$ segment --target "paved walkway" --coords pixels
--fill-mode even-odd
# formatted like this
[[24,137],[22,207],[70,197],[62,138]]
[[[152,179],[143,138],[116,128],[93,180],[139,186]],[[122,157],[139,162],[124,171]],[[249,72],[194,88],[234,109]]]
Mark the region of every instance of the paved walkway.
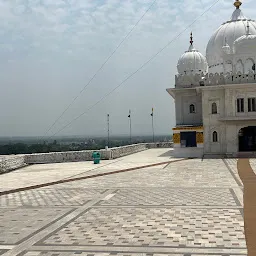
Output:
[[[65,183],[57,185],[0,196],[0,255],[53,256],[132,255],[148,256],[173,255],[247,255],[243,223],[243,204],[242,183],[237,171],[237,163],[235,159],[230,160],[211,159],[202,161],[197,158],[183,161],[89,179]],[[97,167],[88,162],[30,166],[18,171],[0,176],[0,186],[2,191],[18,187],[67,178],[71,176],[80,177],[84,175],[90,175],[175,160],[168,149],[152,149],[113,161],[103,162]]]
[[255,168],[254,161],[255,163],[255,160],[251,160],[252,165],[250,165],[249,159],[239,159],[238,162],[238,167],[239,175],[244,185],[244,212],[245,232],[248,250],[248,256],[252,256],[256,255],[256,202],[255,198],[256,192],[256,176],[254,172],[255,169],[253,171],[252,166]]
[[29,185],[33,185],[65,179],[76,177],[80,177],[86,175],[90,175],[103,172],[114,171],[122,169],[129,168],[173,160],[177,160],[174,158],[170,159],[171,153],[171,149],[156,149],[154,150],[149,150],[136,154],[113,160],[101,161],[101,165],[94,165],[93,162],[86,161],[86,162],[59,163],[49,164],[45,164],[31,165],[22,169],[12,172],[8,173],[4,175],[4,179],[0,175],[0,191],[12,189],[19,187],[24,187]]

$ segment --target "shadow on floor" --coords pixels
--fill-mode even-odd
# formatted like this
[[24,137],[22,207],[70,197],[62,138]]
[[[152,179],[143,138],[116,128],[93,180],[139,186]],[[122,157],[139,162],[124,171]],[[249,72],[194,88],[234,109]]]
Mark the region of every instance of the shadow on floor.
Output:
[[159,157],[172,157],[173,155],[173,150],[170,150],[158,156]]

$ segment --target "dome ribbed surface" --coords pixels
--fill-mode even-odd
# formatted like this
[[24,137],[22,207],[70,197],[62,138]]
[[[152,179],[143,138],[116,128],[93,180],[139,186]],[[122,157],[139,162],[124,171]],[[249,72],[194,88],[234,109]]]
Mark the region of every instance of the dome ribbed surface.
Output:
[[247,27],[248,22],[250,26],[250,32],[252,35],[256,35],[256,23],[254,20],[248,19],[245,17],[240,9],[236,9],[233,13],[230,20],[222,24],[214,33],[210,39],[207,46],[206,53],[206,57],[209,67],[209,73],[212,66],[218,65],[223,63],[223,46],[227,43],[230,47],[231,53],[233,53],[233,45],[236,39],[240,38],[242,36],[246,35]]
[[193,48],[193,46],[190,46],[189,50],[182,55],[179,60],[177,66],[178,72],[179,74],[192,73],[194,74],[197,73],[207,72],[208,67],[206,59],[200,52]]

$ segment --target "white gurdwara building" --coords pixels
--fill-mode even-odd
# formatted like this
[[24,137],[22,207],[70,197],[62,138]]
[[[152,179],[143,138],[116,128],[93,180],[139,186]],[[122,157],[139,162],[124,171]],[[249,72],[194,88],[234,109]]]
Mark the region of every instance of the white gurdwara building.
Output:
[[176,117],[176,126],[173,130],[174,154],[180,157],[201,157],[205,155],[238,156],[240,152],[251,152],[256,151],[256,75],[255,71],[256,53],[256,22],[245,17],[240,8],[242,3],[238,0],[233,4],[236,8],[233,13],[229,21],[223,23],[213,34],[208,43],[205,57],[194,47],[192,33],[189,49],[182,55],[178,61],[177,67],[178,73],[175,77],[175,88],[167,89],[168,93],[175,99]]

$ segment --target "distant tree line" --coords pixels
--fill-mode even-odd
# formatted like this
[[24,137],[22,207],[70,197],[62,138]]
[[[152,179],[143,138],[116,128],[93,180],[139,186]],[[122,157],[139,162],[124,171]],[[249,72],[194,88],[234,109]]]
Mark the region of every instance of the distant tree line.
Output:
[[[104,148],[107,144],[106,139],[102,138],[95,138],[97,139],[81,140],[74,140],[70,139],[70,141],[64,141],[60,140],[60,141],[55,140],[50,142],[33,143],[24,141],[25,142],[14,142],[4,143],[0,144],[0,155],[23,154],[40,153],[59,152],[70,151],[93,150],[98,150]],[[119,137],[121,138],[114,138],[110,140],[109,147],[117,147],[131,144],[129,138],[125,138]],[[138,137],[132,141],[133,144],[140,143],[147,143],[152,141],[151,137]],[[163,138],[167,137],[159,137],[157,141],[163,141]]]

